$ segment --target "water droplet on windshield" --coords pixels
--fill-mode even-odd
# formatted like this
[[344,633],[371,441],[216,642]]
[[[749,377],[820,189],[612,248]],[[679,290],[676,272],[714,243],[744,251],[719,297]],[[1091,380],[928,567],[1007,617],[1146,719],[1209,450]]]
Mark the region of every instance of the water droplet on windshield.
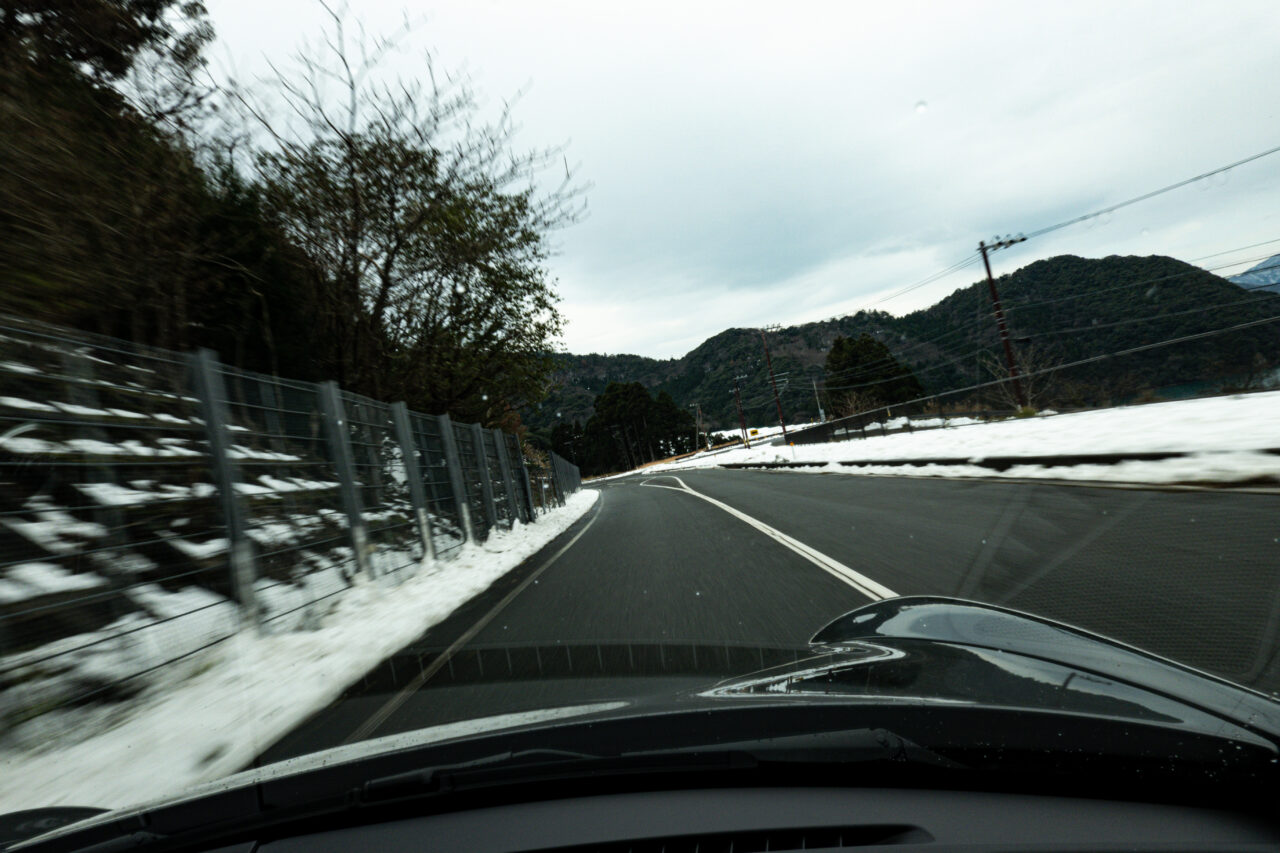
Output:
[[920,99],[915,105],[914,109],[917,114],[923,114],[928,110],[928,105],[926,101]]

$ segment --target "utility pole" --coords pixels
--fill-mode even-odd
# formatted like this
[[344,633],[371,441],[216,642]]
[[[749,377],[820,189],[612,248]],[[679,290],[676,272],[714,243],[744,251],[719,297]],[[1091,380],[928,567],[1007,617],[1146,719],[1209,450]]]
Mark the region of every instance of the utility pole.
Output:
[[746,378],[745,376],[734,376],[734,390],[735,400],[740,421],[741,432],[744,444],[748,449],[750,446],[749,437],[744,414],[742,409],[740,392],[739,381]]
[[776,379],[772,367],[770,353],[763,328],[760,333],[765,353],[772,388],[783,438],[785,445],[787,442],[787,431],[778,393]]
[[694,452],[698,452],[700,442],[701,424],[701,418],[700,403],[687,404],[689,408],[695,408],[696,412],[695,427],[693,443],[693,448]]
[[1025,241],[1025,236],[995,240],[989,245],[980,240],[979,250],[982,255],[999,334],[1005,355],[1011,384],[1019,406],[1025,408],[1028,404],[1019,375],[1004,314],[989,263],[988,252],[1011,246],[1017,243]]
[[817,404],[819,415],[819,423],[826,423],[825,413],[823,410],[822,406],[816,385],[816,378],[812,378],[813,388],[815,395],[815,400]]

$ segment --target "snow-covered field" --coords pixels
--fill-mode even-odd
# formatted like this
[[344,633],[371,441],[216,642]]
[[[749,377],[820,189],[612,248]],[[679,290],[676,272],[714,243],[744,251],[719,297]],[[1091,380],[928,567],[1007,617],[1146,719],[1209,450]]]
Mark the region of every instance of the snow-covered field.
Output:
[[[1280,455],[1264,452],[1280,446],[1280,391],[1217,397],[989,422],[954,422],[945,428],[888,434],[832,443],[791,446],[765,445],[697,456],[646,468],[646,474],[727,464],[806,461],[832,464],[796,470],[883,475],[1040,478],[1165,484],[1178,483],[1235,483],[1263,478],[1280,479]],[[1171,452],[1189,455],[1163,460],[1065,466],[1017,465],[999,472],[975,463],[991,457],[1124,453]],[[888,465],[875,462],[938,458],[970,460],[970,464],[938,465]],[[866,462],[854,468],[838,464],[844,462]]]
[[[331,703],[350,685],[556,537],[590,509],[599,492],[590,489],[570,495],[564,508],[554,509],[530,525],[519,524],[510,532],[495,530],[483,544],[466,544],[454,559],[429,565],[396,587],[387,579],[365,580],[331,599],[333,607],[309,629],[272,634],[241,633],[191,659],[186,666],[172,668],[140,695],[96,721],[96,732],[73,743],[53,741],[42,749],[0,752],[0,813],[43,806],[70,805],[118,808],[166,796],[243,769],[253,757],[316,711]],[[56,710],[34,722],[56,727]]]

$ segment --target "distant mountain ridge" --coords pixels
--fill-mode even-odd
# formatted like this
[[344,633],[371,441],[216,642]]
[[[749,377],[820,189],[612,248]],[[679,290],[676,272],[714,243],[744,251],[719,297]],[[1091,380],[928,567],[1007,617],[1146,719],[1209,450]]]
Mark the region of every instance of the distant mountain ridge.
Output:
[[[1113,256],[1094,260],[1067,255],[1036,262],[996,280],[1020,358],[1048,358],[1059,364],[1280,315],[1280,293],[1256,292],[1257,299],[1241,298],[1240,285],[1225,279],[1181,261],[1163,256]],[[986,362],[1003,358],[985,282],[974,282],[927,308],[899,317],[883,312],[862,312],[837,319],[788,327],[769,333],[769,342],[787,423],[817,419],[814,385],[823,388],[823,362],[836,336],[873,335],[915,372],[929,394],[989,381],[994,376]],[[681,358],[662,360],[633,355],[561,354],[552,395],[523,419],[535,431],[549,429],[558,420],[587,420],[593,400],[611,382],[639,382],[654,392],[667,390],[681,407],[699,403],[712,429],[733,429],[738,422],[733,393],[734,377],[739,375],[748,422],[761,425],[777,419],[758,329],[729,329],[710,338]],[[1054,404],[1086,406],[1127,399],[1143,391],[1187,383],[1219,382],[1280,363],[1280,322],[1096,362],[1056,373]],[[992,403],[989,397],[972,393],[966,398],[949,397],[950,402]]]
[[1231,282],[1254,289],[1266,290],[1280,293],[1280,253],[1267,259],[1242,273],[1226,278]]

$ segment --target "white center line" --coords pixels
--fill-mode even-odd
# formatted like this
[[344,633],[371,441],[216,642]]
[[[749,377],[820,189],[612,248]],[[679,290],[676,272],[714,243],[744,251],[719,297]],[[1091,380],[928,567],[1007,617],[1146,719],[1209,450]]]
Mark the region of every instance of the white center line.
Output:
[[680,488],[652,483],[646,480],[642,485],[652,488],[662,488],[690,494],[714,505],[780,543],[870,598],[876,600],[898,597],[898,593],[815,549],[760,521],[720,501],[692,489],[678,477],[671,475],[662,475],[679,483]]

